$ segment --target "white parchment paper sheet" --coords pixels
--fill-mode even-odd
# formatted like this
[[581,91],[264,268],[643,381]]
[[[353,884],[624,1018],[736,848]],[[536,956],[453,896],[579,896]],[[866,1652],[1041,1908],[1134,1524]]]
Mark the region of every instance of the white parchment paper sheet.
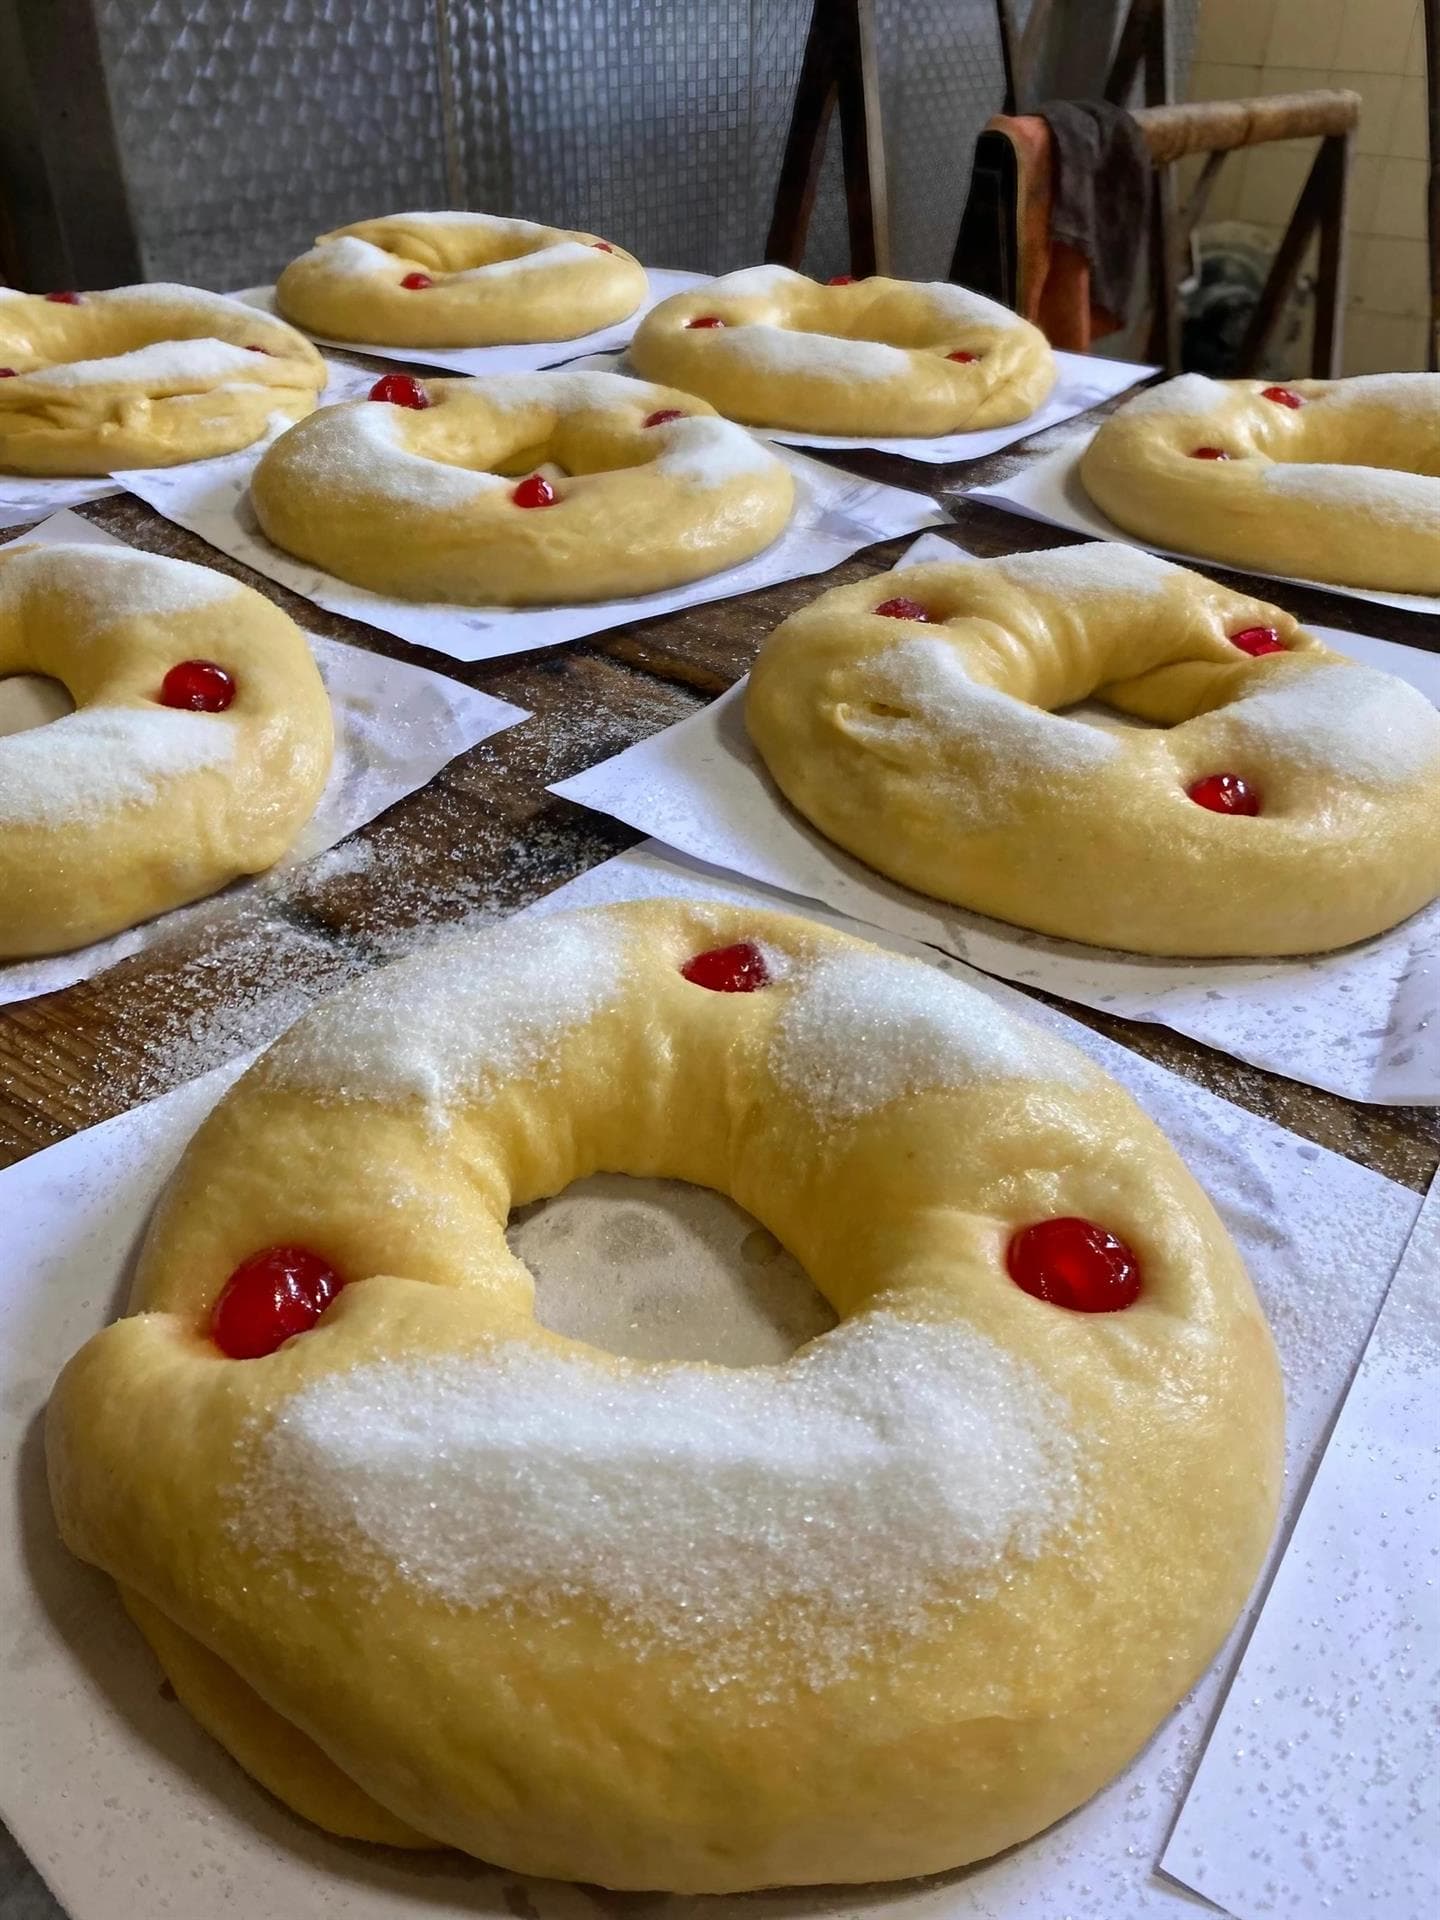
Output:
[[[330,697],[336,734],[335,763],[316,811],[289,852],[271,873],[284,872],[330,847],[429,780],[460,753],[529,716],[524,710],[444,676],[321,637],[306,635]],[[0,1006],[55,991],[100,972],[173,932],[179,915],[201,916],[222,908],[238,889],[265,883],[262,876],[74,952],[31,960],[0,962]],[[73,542],[120,546],[113,536],[66,511],[6,544]],[[0,734],[16,729],[0,715]]]
[[[648,268],[649,293],[635,312],[625,320],[570,340],[473,348],[415,348],[358,344],[311,335],[321,345],[405,364],[424,365],[473,376],[541,370],[587,354],[623,347],[631,338],[640,321],[659,302],[711,278],[704,273]],[[278,317],[273,285],[247,289],[234,297]]]
[[788,450],[776,449],[796,475],[795,511],[788,527],[776,541],[748,562],[683,586],[630,599],[551,608],[481,608],[395,599],[355,587],[275,548],[260,531],[249,497],[249,479],[259,455],[247,452],[197,467],[121,475],[126,485],[159,511],[228,554],[335,613],[374,625],[403,639],[468,662],[545,647],[693,605],[727,598],[782,581],[824,572],[867,545],[945,522],[948,515],[926,496],[854,477]]
[[[1091,500],[1080,480],[1079,462],[1092,436],[1082,432],[1058,450],[1028,466],[1003,483],[969,488],[969,497],[1045,523],[1094,537],[1144,547],[1148,544],[1118,528]],[[1313,586],[1329,592],[1411,611],[1440,615],[1440,597],[1347,587],[1327,582],[1257,572],[1255,577],[1272,578],[1283,583]],[[1161,547],[1150,549],[1204,570],[1205,559]]]
[[[614,1920],[616,1901],[577,1887],[526,1881],[449,1856],[409,1856],[335,1842],[294,1818],[249,1781],[159,1689],[157,1671],[106,1580],[72,1562],[56,1540],[43,1480],[40,1414],[56,1370],[84,1339],[119,1310],[127,1267],[154,1199],[188,1138],[243,1063],[238,1063],[0,1173],[0,1217],[9,1228],[0,1294],[7,1334],[0,1351],[0,1580],[0,1809],[75,1920],[108,1920],[129,1911],[151,1920],[364,1920],[463,1919]],[[1288,1382],[1288,1498],[1304,1483],[1417,1215],[1419,1196],[1218,1099],[943,956],[881,933],[882,943],[914,953],[1065,1035],[1123,1080],[1171,1138],[1210,1193],[1243,1251],[1275,1330]],[[647,1898],[651,1920],[988,1920],[1111,1920],[1195,1914],[1194,1901],[1152,1872],[1246,1627],[1242,1621],[1214,1667],[1126,1773],[1085,1807],[1045,1835],[976,1870],[887,1888],[785,1892],[718,1899]],[[604,865],[543,900],[533,912],[653,894],[701,894],[794,908],[797,903],[644,847]]]
[[1163,1859],[1164,1869],[1244,1920],[1290,1915],[1293,1920],[1430,1920],[1440,1909],[1440,1768],[1436,1764],[1434,1717],[1440,1694],[1440,1613],[1434,1572],[1440,1557],[1440,1189],[1432,1186]]
[[[20,526],[59,511],[115,495],[125,490],[114,477],[86,478],[49,478],[0,473],[0,527]],[[330,379],[320,398],[320,405],[351,397],[374,383],[374,374],[326,360]],[[293,422],[282,418],[253,451],[257,451]],[[209,462],[191,463],[203,467]]]
[[[1117,1015],[1162,1023],[1253,1064],[1357,1100],[1429,1105],[1440,1098],[1440,903],[1370,942],[1317,958],[1250,961],[1153,959],[1048,938],[927,898],[877,874],[827,840],[792,809],[769,778],[744,729],[744,681],[709,707],[550,790],[608,814],[689,854],[916,939],[933,942],[984,970]],[[1314,628],[1335,649],[1407,679],[1440,706],[1440,658],[1383,640]],[[900,565],[966,556],[956,544],[929,535],[913,545]]]
[[[931,464],[949,464],[978,458],[1001,450],[1044,429],[1058,425],[1118,395],[1157,371],[1153,366],[1057,351],[1058,381],[1049,399],[1031,415],[1010,425],[932,437],[829,436],[775,428],[759,429],[769,438],[794,446],[831,450],[871,449]],[[620,354],[594,354],[587,364],[628,374],[634,371]]]

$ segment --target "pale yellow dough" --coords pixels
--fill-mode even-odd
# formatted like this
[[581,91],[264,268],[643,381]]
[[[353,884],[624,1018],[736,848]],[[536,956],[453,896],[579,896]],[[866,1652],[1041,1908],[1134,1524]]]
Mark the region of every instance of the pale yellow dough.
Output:
[[[246,1767],[309,1816],[344,1833],[457,1847],[510,1870],[630,1888],[701,1892],[894,1878],[943,1870],[1023,1840],[1083,1801],[1122,1768],[1212,1658],[1250,1589],[1274,1525],[1281,1471],[1282,1393],[1270,1337],[1238,1257],[1207,1199],[1156,1128],[1108,1076],[957,979],[801,920],[723,904],[654,901],[515,923],[399,963],[313,1010],[236,1085],[193,1140],[150,1228],[127,1317],[86,1343],[56,1385],[46,1430],[53,1502],[68,1546],[118,1579],[182,1695]],[[689,1181],[733,1195],[800,1259],[842,1322],[780,1367],[751,1372],[622,1361],[537,1325],[531,1278],[503,1237],[509,1211],[600,1169]],[[227,1361],[207,1337],[214,1302],[237,1262],[282,1242],[319,1250],[348,1281],[320,1323],[264,1359]],[[1004,1250],[1017,1227],[1075,1213],[1119,1233],[1142,1262],[1141,1298],[1121,1313],[1074,1314],[1029,1296],[1007,1277]],[[830,1403],[796,1401],[797,1381],[851,1354],[844,1404],[869,1437],[840,1476],[812,1429]],[[751,993],[708,992],[679,971],[699,951],[758,941],[770,983]],[[693,1557],[723,1565],[697,1615],[655,1613]],[[762,1541],[772,1500],[825,1529]],[[292,1451],[323,1406],[345,1410],[316,1455]],[[603,1450],[568,1452],[611,1402],[620,1415]],[[573,1526],[554,1517],[587,1466],[597,1476]],[[906,1553],[869,1546],[901,1509]],[[465,1426],[465,1395],[493,1396],[477,1428]],[[541,1572],[576,1551],[562,1594]],[[684,1411],[699,1397],[726,1438]],[[514,1404],[519,1440],[494,1439]],[[838,1554],[838,1587],[813,1571]],[[584,1558],[599,1510],[601,1555]],[[694,1518],[719,1513],[718,1544]]]
[[[598,236],[473,212],[408,212],[355,223],[320,236],[314,248],[284,268],[276,287],[276,305],[287,318],[323,337],[365,345],[459,347],[570,340],[627,318],[647,295],[647,275],[633,255]],[[431,286],[408,289],[401,283],[417,272],[431,277]]]
[[[318,801],[331,765],[332,725],[328,697],[302,634],[281,611],[255,591],[209,569],[133,550],[68,544],[17,546],[0,552],[0,674],[46,674],[64,683],[77,710],[43,727],[0,739],[0,959],[62,951],[92,942],[270,866],[289,848]],[[231,707],[215,714],[179,711],[160,704],[161,684],[172,665],[197,658],[222,665],[236,683]]]
[[154,283],[81,294],[73,305],[0,287],[0,363],[16,376],[0,379],[0,471],[49,476],[103,475],[117,469],[167,466],[226,453],[255,443],[278,422],[294,421],[312,410],[327,378],[324,363],[314,346],[292,327],[235,299],[180,285]]
[[[845,285],[824,285],[783,267],[766,265],[726,275],[662,301],[641,321],[628,353],[636,372],[702,396],[730,418],[759,426],[836,435],[933,436],[1010,424],[1025,419],[1047,399],[1057,378],[1053,352],[1040,330],[997,302],[954,285],[873,277]],[[974,357],[965,363],[948,357],[958,351]],[[700,319],[723,321],[721,326],[693,325]]]
[[[399,597],[480,605],[551,605],[635,596],[709,576],[750,558],[779,536],[790,518],[795,488],[789,467],[751,435],[687,394],[604,372],[559,372],[468,380],[427,378],[425,409],[361,400],[325,409],[266,449],[251,482],[252,501],[262,529],[277,546],[354,584]],[[518,480],[539,471],[553,485],[555,504],[523,508],[513,498]],[[681,416],[645,425],[657,411]]]
[[[999,559],[917,566],[830,591],[785,621],[764,644],[747,687],[746,724],[781,792],[824,834],[880,872],[923,892],[1042,933],[1130,951],[1183,956],[1297,954],[1344,946],[1396,924],[1440,894],[1440,714],[1409,684],[1333,654],[1283,611],[1127,546],[1092,544]],[[1258,817],[1214,813],[1187,797],[1193,783],[1216,773],[1236,774],[1260,793]],[[1286,651],[1252,659],[1229,636],[1257,627],[1273,629]],[[1093,697],[1118,715],[1103,732],[1059,711]],[[918,602],[930,622],[875,613],[897,595]],[[1145,730],[1122,726],[1122,713],[1158,724]]]
[[[1081,480],[1094,502],[1122,529],[1156,545],[1223,564],[1268,573],[1392,592],[1440,595],[1440,374],[1403,373],[1288,382],[1281,389],[1302,401],[1298,408],[1265,396],[1266,383],[1184,375],[1139,395],[1103,422],[1081,458]],[[1217,449],[1225,459],[1195,457],[1197,448]]]

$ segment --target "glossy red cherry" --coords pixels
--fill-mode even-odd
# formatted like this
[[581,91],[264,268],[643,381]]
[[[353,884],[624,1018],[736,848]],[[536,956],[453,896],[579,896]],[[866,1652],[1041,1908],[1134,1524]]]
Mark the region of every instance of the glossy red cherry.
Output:
[[70,290],[49,292],[44,296],[47,301],[58,304],[77,305],[82,303],[82,296],[77,292]]
[[1222,448],[1211,446],[1203,446],[1192,450],[1191,457],[1204,460],[1224,461],[1231,458],[1230,454]]
[[345,1283],[331,1265],[308,1248],[282,1244],[254,1254],[234,1270],[216,1302],[211,1321],[211,1336],[224,1355],[233,1359],[264,1357],[276,1351],[288,1339],[311,1328]]
[[1263,625],[1244,629],[1229,636],[1232,644],[1250,657],[1259,657],[1287,651],[1276,629]]
[[423,411],[432,404],[422,381],[408,374],[392,373],[379,378],[368,392],[368,400]]
[[1262,389],[1262,397],[1274,403],[1293,409],[1300,409],[1304,404],[1303,398],[1290,389],[1283,386],[1271,386]]
[[611,244],[603,241],[593,243],[594,250],[603,251],[607,253],[613,253],[615,250]]
[[914,621],[929,622],[932,618],[926,608],[916,600],[903,596],[897,596],[886,600],[875,607],[873,611],[881,616]]
[[1261,798],[1258,792],[1240,776],[1228,773],[1219,773],[1203,777],[1187,789],[1187,796],[1198,805],[1221,814],[1252,817],[1261,813]]
[[17,377],[16,370],[11,368],[0,368],[0,378]]
[[1026,1293],[1045,1302],[1077,1312],[1102,1313],[1129,1308],[1139,1296],[1142,1284],[1139,1261],[1126,1243],[1104,1227],[1079,1217],[1056,1217],[1016,1231],[1009,1243],[1005,1262],[1011,1278]]
[[645,418],[642,424],[644,428],[652,428],[685,417],[683,410],[677,409],[663,409],[652,413]]
[[839,286],[855,284],[856,276],[849,274],[839,274],[829,278],[826,284],[832,286]]
[[963,364],[975,363],[979,356],[971,352],[963,350],[958,350],[949,354],[947,358],[951,361]]
[[755,991],[769,984],[770,977],[763,953],[754,943],[746,941],[700,953],[685,963],[680,970],[687,981],[712,991],[730,993]]
[[516,506],[522,508],[534,508],[547,507],[557,502],[557,496],[550,482],[541,474],[535,473],[522,480],[512,492],[511,499]]
[[229,672],[214,662],[196,659],[180,662],[168,670],[162,682],[160,702],[167,707],[196,712],[220,712],[229,708],[236,696],[236,684]]
[[403,289],[410,290],[421,290],[435,285],[432,277],[422,272],[416,271],[405,275],[400,284]]
[[707,315],[694,318],[686,323],[688,329],[697,329],[722,328],[727,323],[718,316]]

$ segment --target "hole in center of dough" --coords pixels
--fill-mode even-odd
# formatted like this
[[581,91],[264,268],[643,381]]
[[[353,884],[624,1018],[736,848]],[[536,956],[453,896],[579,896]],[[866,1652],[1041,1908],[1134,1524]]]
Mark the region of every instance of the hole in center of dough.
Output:
[[796,1261],[742,1208],[724,1196],[683,1182],[600,1174],[576,1182],[558,1195],[513,1212],[506,1230],[510,1247],[536,1278],[536,1318],[550,1330],[641,1361],[704,1361],[735,1367],[775,1364],[836,1323],[835,1313]]
[[44,675],[16,674],[0,677],[0,736],[16,734],[45,725],[74,711],[74,703],[64,685],[59,680]]

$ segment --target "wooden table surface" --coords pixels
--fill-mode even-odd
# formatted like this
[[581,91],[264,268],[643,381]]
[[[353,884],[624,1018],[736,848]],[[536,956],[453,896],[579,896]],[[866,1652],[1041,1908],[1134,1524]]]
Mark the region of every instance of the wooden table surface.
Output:
[[[136,546],[221,568],[265,592],[308,629],[441,671],[532,711],[533,718],[470,751],[335,852],[199,915],[145,953],[67,991],[0,1010],[0,1166],[157,1094],[281,1030],[309,999],[394,953],[417,928],[483,910],[504,915],[637,841],[632,830],[545,793],[546,783],[571,775],[689,714],[738,679],[777,620],[827,587],[892,565],[907,541],[872,547],[828,575],[708,604],[539,652],[465,666],[325,612],[244,568],[134,499],[122,496],[81,509],[86,518]],[[1253,1069],[1158,1025],[1135,1023],[1066,1005],[1071,1015],[1237,1103],[1418,1190],[1428,1184],[1440,1158],[1440,1113],[1361,1105]],[[1077,430],[1072,424],[986,460],[942,469],[877,454],[834,455],[838,464],[942,499],[953,516],[953,536],[981,556],[1068,542],[1069,536],[962,498],[961,488],[1001,477]],[[1301,617],[1440,650],[1438,623],[1366,602],[1234,576],[1263,597],[1281,598]]]

